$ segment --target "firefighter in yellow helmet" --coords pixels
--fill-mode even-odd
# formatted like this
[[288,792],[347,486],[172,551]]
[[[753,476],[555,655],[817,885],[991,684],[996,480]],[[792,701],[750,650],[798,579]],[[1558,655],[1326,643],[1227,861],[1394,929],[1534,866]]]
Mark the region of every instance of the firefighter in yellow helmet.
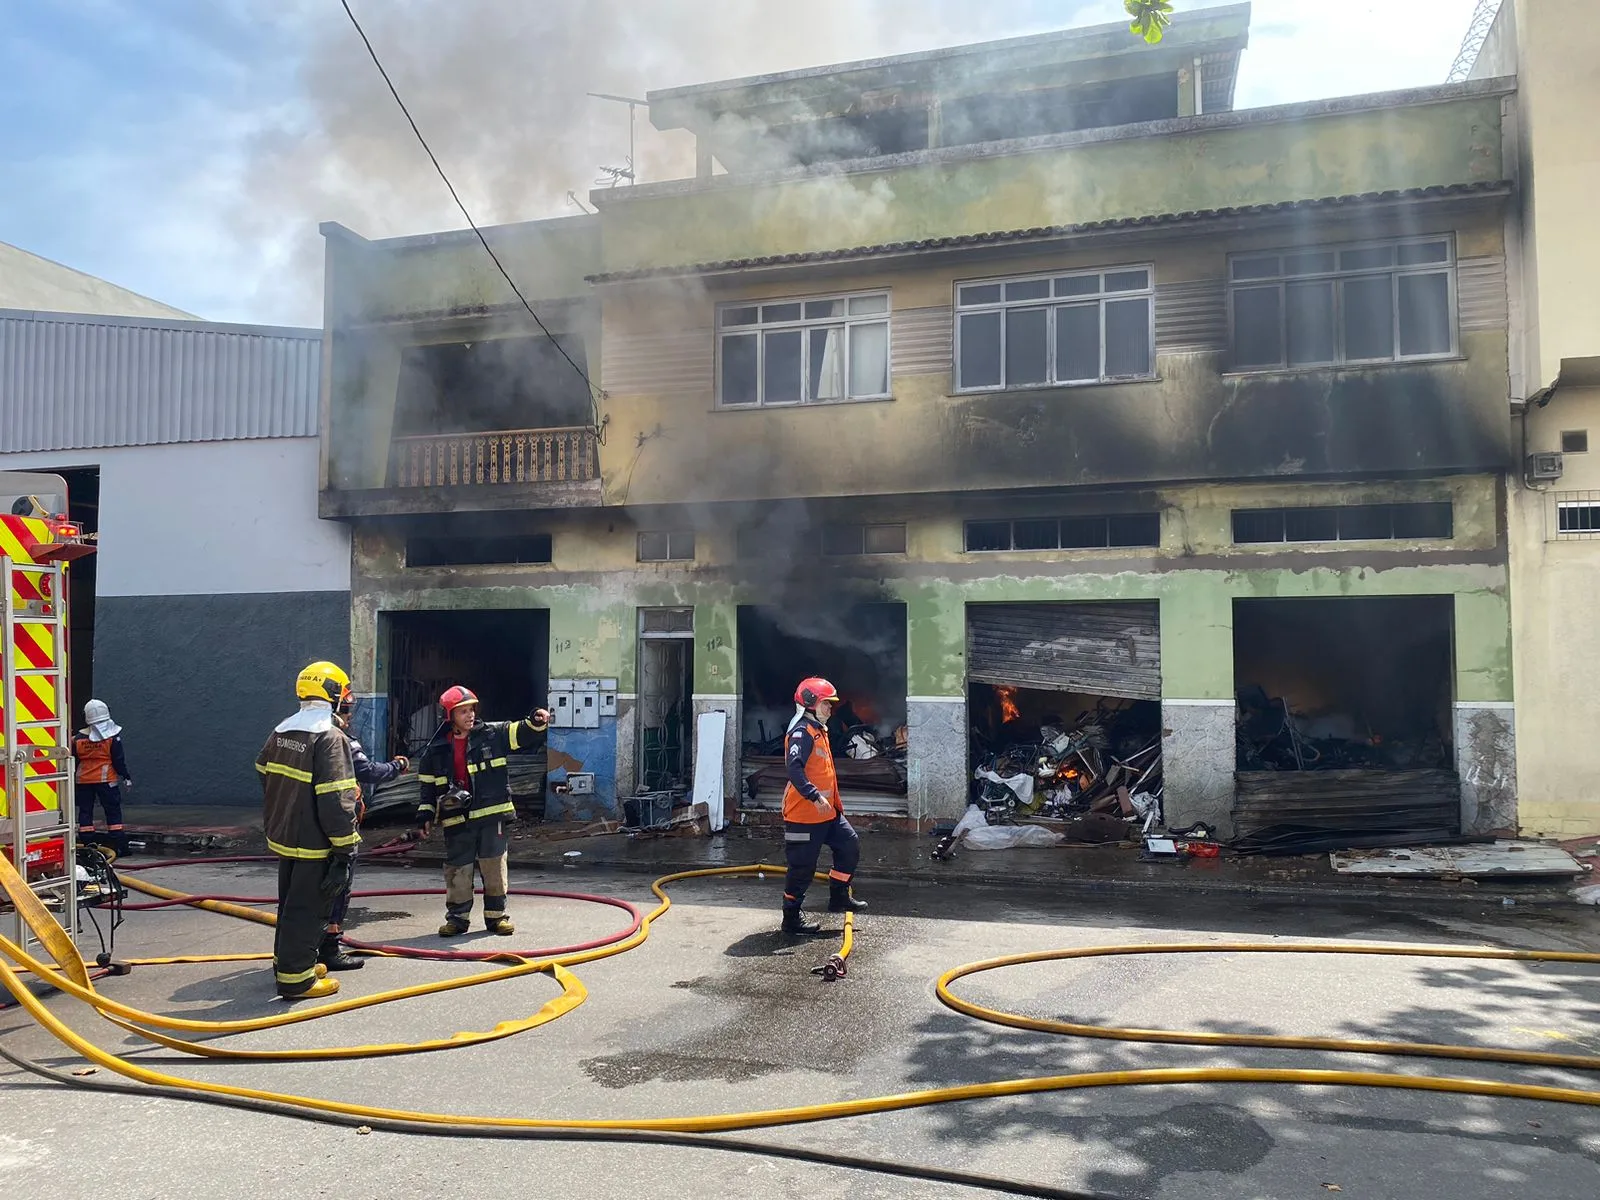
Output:
[[277,725],[255,761],[263,789],[264,825],[269,848],[279,857],[278,909],[274,951],[274,970],[278,994],[289,1001],[337,993],[339,985],[319,969],[319,952],[332,905],[349,881],[352,857],[360,840],[357,830],[358,789],[348,739],[335,722],[335,709],[349,694],[349,677],[332,662],[320,661],[303,668],[294,684],[300,710]]

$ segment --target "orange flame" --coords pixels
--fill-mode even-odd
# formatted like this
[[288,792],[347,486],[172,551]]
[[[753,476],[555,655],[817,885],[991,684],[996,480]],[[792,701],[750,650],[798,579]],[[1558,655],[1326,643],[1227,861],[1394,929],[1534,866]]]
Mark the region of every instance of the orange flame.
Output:
[[1015,699],[1017,688],[1002,686],[994,689],[1000,701],[1003,721],[1007,722],[1018,719],[1021,713]]

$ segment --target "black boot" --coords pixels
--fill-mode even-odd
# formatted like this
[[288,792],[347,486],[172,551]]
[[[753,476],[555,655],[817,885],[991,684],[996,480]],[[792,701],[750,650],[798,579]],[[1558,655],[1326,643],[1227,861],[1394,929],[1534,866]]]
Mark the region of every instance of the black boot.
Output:
[[325,933],[319,952],[319,960],[330,971],[345,971],[364,968],[364,960],[344,954],[340,944],[340,933]]
[[808,920],[799,908],[784,908],[781,931],[784,935],[796,937],[814,936],[821,933],[821,927],[817,922]]
[[861,912],[868,907],[866,902],[853,898],[849,884],[835,882],[831,885],[830,892],[829,911],[834,913],[853,912]]

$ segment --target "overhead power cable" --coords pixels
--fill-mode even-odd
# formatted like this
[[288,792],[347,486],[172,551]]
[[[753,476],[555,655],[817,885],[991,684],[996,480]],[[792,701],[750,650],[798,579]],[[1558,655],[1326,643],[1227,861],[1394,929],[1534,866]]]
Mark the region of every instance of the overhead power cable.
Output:
[[584,368],[576,361],[541,319],[492,248],[461,198],[415,121],[347,0],[340,0],[341,5],[400,110],[462,215],[505,281],[539,329],[582,380],[590,396],[593,429],[597,438],[603,440],[598,400],[604,397],[604,391],[591,380]]

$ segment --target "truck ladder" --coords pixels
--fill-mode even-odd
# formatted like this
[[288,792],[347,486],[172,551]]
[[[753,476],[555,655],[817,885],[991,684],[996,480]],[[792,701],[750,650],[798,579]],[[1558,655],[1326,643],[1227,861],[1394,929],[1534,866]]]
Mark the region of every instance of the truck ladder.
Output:
[[[68,655],[67,576],[63,561],[39,563],[0,556],[0,730],[0,848],[74,939],[79,928],[76,846],[75,767],[71,755],[71,728],[67,682]],[[46,876],[46,850],[52,841],[65,847],[60,874]],[[25,948],[36,941],[18,912],[8,936]]]

